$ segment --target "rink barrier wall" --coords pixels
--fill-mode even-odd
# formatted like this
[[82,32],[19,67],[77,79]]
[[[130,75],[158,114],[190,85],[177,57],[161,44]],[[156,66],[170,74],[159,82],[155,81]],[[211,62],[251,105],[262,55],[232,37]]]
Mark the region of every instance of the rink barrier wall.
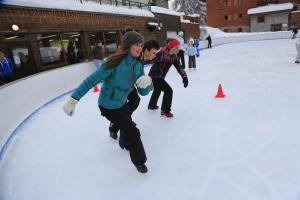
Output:
[[[0,97],[1,101],[0,106],[0,143],[1,147],[0,154],[0,165],[9,146],[19,132],[19,131],[40,110],[63,96],[72,92],[76,86],[78,86],[83,79],[96,69],[92,62],[81,63],[41,73],[22,79],[16,81],[3,87],[0,87]],[[217,46],[225,44],[243,42],[268,40],[287,39],[291,39],[293,33],[289,32],[273,32],[269,33],[260,33],[251,35],[228,37],[212,38],[212,46]],[[201,41],[202,51],[207,47],[207,41]]]
[[9,145],[13,140],[21,128],[39,111],[46,106],[65,95],[73,91],[75,87],[79,85],[81,81],[96,69],[93,62],[86,62],[52,70],[36,74],[16,81],[7,85],[0,87],[0,130],[0,143],[1,147],[0,152],[0,164]]
[[[282,39],[291,39],[293,34],[291,31],[281,31],[279,32],[258,33],[251,33],[244,35],[235,36],[227,37],[222,37],[214,38],[212,35],[212,47],[221,45],[226,44],[242,42],[257,41],[267,40]],[[203,40],[205,41],[200,41],[201,49],[203,49],[207,48],[208,44],[207,40]]]

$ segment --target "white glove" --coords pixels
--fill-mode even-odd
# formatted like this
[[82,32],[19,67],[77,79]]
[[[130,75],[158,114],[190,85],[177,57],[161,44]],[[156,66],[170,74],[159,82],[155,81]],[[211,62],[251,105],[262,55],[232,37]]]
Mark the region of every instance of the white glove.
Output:
[[67,103],[64,104],[63,109],[65,113],[69,116],[72,116],[74,113],[76,104],[78,103],[78,100],[74,99],[71,97],[70,98],[67,102]]
[[136,83],[136,85],[140,88],[144,88],[142,89],[146,88],[152,84],[152,80],[149,76],[145,75],[140,76],[137,80]]

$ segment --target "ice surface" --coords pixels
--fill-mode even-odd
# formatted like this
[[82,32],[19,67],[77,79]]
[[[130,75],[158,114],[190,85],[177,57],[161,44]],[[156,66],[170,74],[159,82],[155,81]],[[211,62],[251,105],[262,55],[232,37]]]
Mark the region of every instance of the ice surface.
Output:
[[[202,52],[197,61],[197,71],[187,71],[190,85],[185,90],[180,77],[173,67],[166,78],[174,91],[172,110],[175,118],[171,119],[160,118],[159,111],[147,112],[147,106],[150,96],[142,97],[140,105],[133,117],[141,133],[148,159],[147,164],[149,171],[147,176],[140,175],[131,163],[128,153],[120,149],[117,143],[110,143],[108,135],[108,121],[100,115],[97,105],[97,95],[91,91],[79,102],[73,117],[67,117],[61,109],[68,96],[63,97],[40,111],[20,131],[6,153],[0,167],[0,200],[54,200],[111,199],[178,200],[187,199],[212,200],[300,200],[300,194],[300,122],[300,65],[294,64],[296,52],[294,39],[253,42],[246,42],[219,46]],[[223,90],[226,95],[225,99],[214,99],[219,82],[223,85]]]

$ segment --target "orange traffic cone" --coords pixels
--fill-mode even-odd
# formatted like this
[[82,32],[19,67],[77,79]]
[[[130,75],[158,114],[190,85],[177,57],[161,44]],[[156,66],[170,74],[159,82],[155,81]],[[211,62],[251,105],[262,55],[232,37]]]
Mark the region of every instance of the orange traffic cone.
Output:
[[93,92],[95,93],[100,91],[97,85],[95,87],[94,85]]
[[225,93],[224,95],[223,92],[221,84],[219,84],[218,89],[217,96],[216,94],[215,98],[224,98],[225,97]]

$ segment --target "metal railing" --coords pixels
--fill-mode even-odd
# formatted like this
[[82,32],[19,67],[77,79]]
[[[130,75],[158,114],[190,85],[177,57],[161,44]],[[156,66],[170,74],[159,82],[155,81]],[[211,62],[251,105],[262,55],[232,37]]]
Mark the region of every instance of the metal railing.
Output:
[[78,1],[83,4],[86,2],[93,2],[97,3],[101,5],[103,4],[117,6],[122,6],[130,8],[135,8],[144,9],[150,11],[151,7],[151,4],[149,3],[143,3],[135,1],[127,0],[76,0],[74,1]]

